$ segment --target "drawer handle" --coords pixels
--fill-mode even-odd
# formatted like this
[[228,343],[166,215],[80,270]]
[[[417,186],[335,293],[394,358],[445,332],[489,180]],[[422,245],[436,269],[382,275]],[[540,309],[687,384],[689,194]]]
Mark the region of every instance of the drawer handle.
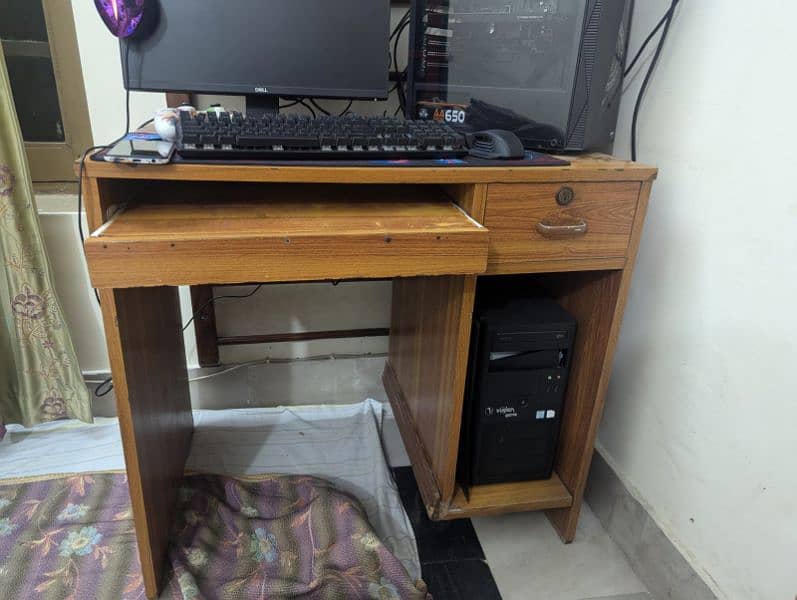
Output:
[[536,224],[536,228],[537,232],[544,237],[551,239],[557,239],[579,237],[586,234],[588,230],[587,221],[580,219],[576,221],[568,223],[552,223],[546,219]]

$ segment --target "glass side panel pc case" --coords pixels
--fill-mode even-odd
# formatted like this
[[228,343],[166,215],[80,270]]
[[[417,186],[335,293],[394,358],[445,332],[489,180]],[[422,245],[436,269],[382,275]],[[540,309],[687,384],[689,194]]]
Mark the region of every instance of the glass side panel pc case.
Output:
[[617,118],[633,0],[413,0],[408,78],[410,117],[448,121],[464,131],[475,131],[494,128],[515,131],[527,148],[555,151],[611,150]]

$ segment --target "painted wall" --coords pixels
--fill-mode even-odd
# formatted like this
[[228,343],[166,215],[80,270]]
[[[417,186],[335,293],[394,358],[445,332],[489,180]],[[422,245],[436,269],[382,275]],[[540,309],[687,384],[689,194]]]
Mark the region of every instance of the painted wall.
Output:
[[[797,576],[794,560],[797,549],[797,385],[794,366],[797,334],[797,242],[793,231],[797,221],[797,197],[789,182],[797,167],[793,145],[793,101],[797,87],[792,76],[792,25],[797,19],[797,4],[779,0],[753,10],[748,2],[683,1],[641,114],[639,159],[660,167],[620,341],[599,441],[601,451],[676,544],[685,551],[720,597],[742,600],[796,598]],[[669,1],[637,2],[631,49],[635,49],[665,10]],[[622,104],[616,154],[627,156],[633,100],[642,77],[637,75],[629,85]]]

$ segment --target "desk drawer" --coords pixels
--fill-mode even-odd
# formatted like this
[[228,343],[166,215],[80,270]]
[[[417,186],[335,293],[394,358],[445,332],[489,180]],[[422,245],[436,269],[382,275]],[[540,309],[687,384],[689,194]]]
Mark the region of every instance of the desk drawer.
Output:
[[[573,268],[584,267],[586,261],[591,261],[595,268],[601,268],[600,261],[605,260],[607,269],[622,266],[628,248],[641,184],[633,182],[589,183],[562,183],[550,184],[494,184],[489,187],[484,224],[490,231],[488,271],[493,273],[547,270],[541,263],[560,261],[574,262]],[[550,270],[569,270],[566,264],[558,263]]]

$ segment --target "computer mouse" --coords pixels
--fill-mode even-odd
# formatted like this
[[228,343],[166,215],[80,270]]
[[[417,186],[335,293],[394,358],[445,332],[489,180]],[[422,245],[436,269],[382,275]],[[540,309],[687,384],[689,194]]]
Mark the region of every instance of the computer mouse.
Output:
[[466,134],[466,140],[469,150],[470,156],[485,159],[522,159],[525,155],[525,151],[522,143],[518,137],[512,132],[504,130],[493,129],[470,134]]
[[140,28],[146,12],[149,8],[147,0],[94,0],[95,6],[106,26],[113,35],[123,39],[133,36]]

